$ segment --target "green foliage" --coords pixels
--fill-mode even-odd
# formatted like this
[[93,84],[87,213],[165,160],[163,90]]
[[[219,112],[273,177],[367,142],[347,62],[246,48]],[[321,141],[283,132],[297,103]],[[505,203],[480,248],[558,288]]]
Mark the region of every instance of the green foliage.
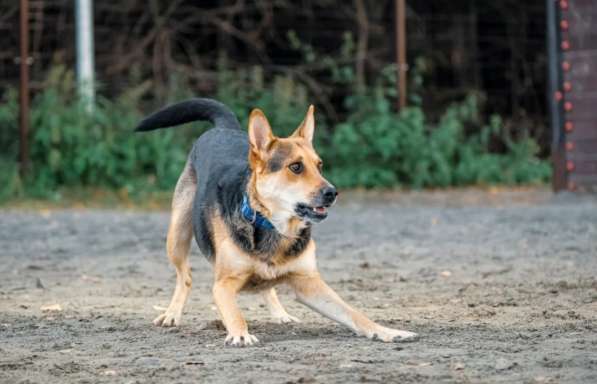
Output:
[[[18,185],[25,184],[24,192],[31,196],[51,198],[59,198],[58,187],[96,186],[120,189],[127,194],[140,194],[145,190],[171,188],[184,164],[189,147],[184,138],[172,131],[165,131],[158,134],[136,134],[132,131],[141,117],[132,106],[99,98],[95,109],[91,113],[78,101],[73,92],[72,74],[59,67],[51,72],[46,89],[33,100],[30,121],[32,133],[30,141],[31,171],[27,180],[20,180],[16,175],[15,150],[9,150],[9,156],[3,156],[2,162],[10,164],[0,172],[0,181],[8,180],[1,193],[5,197],[22,193],[23,189]],[[0,109],[0,119],[16,110],[16,99],[10,95]],[[16,120],[1,122],[10,125],[11,138],[2,137],[2,146],[14,144],[16,136]]]
[[[347,121],[337,126],[333,134],[333,150],[328,159],[332,164],[330,171],[331,178],[341,187],[363,186],[368,187],[389,187],[398,185],[417,188],[491,184],[541,183],[549,180],[550,166],[536,157],[539,148],[533,140],[526,138],[516,141],[503,139],[506,149],[502,152],[491,151],[491,144],[503,135],[503,127],[499,116],[492,116],[488,125],[479,123],[477,97],[472,95],[462,102],[450,106],[436,124],[428,124],[420,107],[408,107],[398,115],[392,112],[386,99],[376,99],[373,94],[365,98],[372,102],[359,113],[353,113]],[[465,132],[468,125],[474,126],[473,132]]]
[[[437,122],[426,121],[424,111],[418,106],[408,107],[399,114],[392,111],[395,101],[394,70],[390,68],[381,74],[375,86],[346,98],[345,105],[348,112],[345,122],[332,126],[321,113],[317,113],[316,148],[324,159],[327,176],[340,187],[439,187],[501,183],[510,184],[543,182],[549,179],[550,169],[548,163],[537,158],[538,146],[532,139],[524,136],[514,139],[507,135],[499,116],[492,116],[487,124],[480,121],[478,97],[474,95],[449,107]],[[208,126],[204,123],[192,129],[183,128],[140,134],[132,132],[142,115],[136,110],[144,90],[131,90],[113,102],[100,97],[91,113],[75,97],[72,74],[59,66],[50,72],[46,86],[33,100],[31,115],[31,171],[26,179],[20,179],[17,164],[17,100],[15,91],[7,92],[0,108],[0,148],[0,199],[23,196],[60,199],[60,188],[94,186],[114,189],[124,194],[138,196],[157,190],[173,189],[193,140]],[[276,133],[281,136],[290,134],[303,119],[309,100],[307,88],[291,74],[282,74],[266,79],[260,67],[233,72],[223,64],[219,71],[217,98],[231,107],[241,119],[244,127],[250,109],[257,106],[265,111]],[[329,69],[341,77],[340,81],[351,81],[353,74],[338,65]],[[187,97],[187,93],[183,92],[174,99]]]
[[14,90],[10,90],[5,94],[5,99],[0,106],[0,200],[19,195],[22,193],[22,184],[19,177],[18,168],[16,160],[18,153],[18,119],[17,94]]

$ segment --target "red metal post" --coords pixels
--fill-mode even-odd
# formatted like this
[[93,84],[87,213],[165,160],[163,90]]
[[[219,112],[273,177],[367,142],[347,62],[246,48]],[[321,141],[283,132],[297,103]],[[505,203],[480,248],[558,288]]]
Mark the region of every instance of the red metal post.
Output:
[[21,0],[20,3],[20,112],[20,158],[21,172],[25,173],[29,166],[29,152],[28,141],[29,119],[29,13],[28,0]]
[[406,61],[406,28],[405,5],[405,0],[395,0],[395,15],[396,21],[395,25],[396,43],[397,70],[398,80],[398,93],[399,91],[398,106],[399,111],[406,106],[407,79],[406,72],[408,68]]

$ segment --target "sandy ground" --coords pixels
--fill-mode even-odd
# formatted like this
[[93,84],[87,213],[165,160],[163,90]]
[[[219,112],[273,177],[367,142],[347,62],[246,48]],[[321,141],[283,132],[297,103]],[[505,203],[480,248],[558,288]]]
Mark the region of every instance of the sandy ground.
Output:
[[[486,382],[491,383],[597,383],[597,201],[595,197],[555,196],[544,190],[493,192],[474,191],[396,194],[348,194],[315,231],[321,272],[340,295],[381,323],[421,333],[419,342],[386,344],[360,338],[296,303],[284,286],[280,295],[289,312],[303,320],[301,324],[281,325],[271,322],[259,296],[245,294],[239,299],[252,331],[262,341],[258,346],[240,349],[223,346],[225,334],[211,300],[211,267],[194,247],[191,257],[195,285],[181,327],[174,329],[155,328],[150,321],[159,313],[153,306],[166,307],[174,286],[174,274],[164,252],[168,212],[69,210],[35,212],[0,210],[0,383],[155,383],[346,383],[350,382],[415,383]],[[41,307],[57,304],[61,310],[42,311]]]

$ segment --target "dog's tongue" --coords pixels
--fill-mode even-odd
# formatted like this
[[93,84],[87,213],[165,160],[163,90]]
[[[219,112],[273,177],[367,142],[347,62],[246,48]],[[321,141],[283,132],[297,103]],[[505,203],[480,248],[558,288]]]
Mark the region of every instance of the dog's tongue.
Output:
[[324,207],[315,207],[314,210],[318,213],[322,214],[326,212],[326,208]]

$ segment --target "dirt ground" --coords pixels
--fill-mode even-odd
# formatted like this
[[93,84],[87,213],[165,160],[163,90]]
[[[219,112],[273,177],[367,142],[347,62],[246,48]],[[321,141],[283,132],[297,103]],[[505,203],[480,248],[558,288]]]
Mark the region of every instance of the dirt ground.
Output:
[[597,198],[588,196],[552,195],[547,190],[512,191],[464,191],[409,193],[350,193],[343,196],[326,221],[315,228],[320,269],[328,282],[346,299],[383,324],[418,332],[422,336],[418,342],[386,344],[352,336],[351,332],[315,314],[294,301],[285,286],[280,288],[281,298],[290,313],[302,319],[300,324],[281,325],[271,322],[259,295],[241,295],[240,303],[252,331],[262,342],[257,346],[239,349],[224,346],[224,333],[211,299],[211,267],[194,246],[191,258],[195,283],[181,328],[168,329],[151,326],[152,319],[167,305],[174,286],[174,273],[164,253],[168,213],[109,210],[58,210],[30,211],[3,209],[0,214],[0,383],[230,383],[347,383],[352,382],[417,383],[485,382],[490,383],[597,383]]

